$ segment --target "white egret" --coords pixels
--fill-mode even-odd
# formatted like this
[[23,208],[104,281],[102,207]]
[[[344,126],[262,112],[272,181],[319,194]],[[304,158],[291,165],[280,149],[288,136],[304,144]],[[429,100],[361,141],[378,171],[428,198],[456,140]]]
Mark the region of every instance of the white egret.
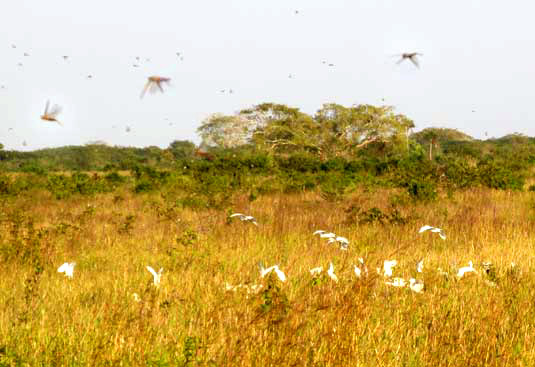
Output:
[[460,279],[466,275],[468,273],[476,273],[477,275],[477,271],[474,269],[472,261],[469,261],[469,266],[467,267],[463,267],[458,270],[457,277]]
[[423,272],[424,264],[424,259],[423,259],[419,261],[417,265],[417,272],[421,273]]
[[402,287],[406,286],[407,282],[402,278],[397,277],[393,278],[389,281],[385,281],[385,284],[396,287]]
[[442,229],[436,227],[428,226],[430,225],[425,225],[420,228],[419,233],[422,233],[428,230],[429,230],[434,233],[438,233],[441,239],[445,240],[446,239],[446,235],[444,233]]
[[424,287],[424,283],[413,278],[410,278],[409,282],[409,286],[411,290],[417,293],[419,293],[423,292]]
[[312,276],[318,275],[322,273],[323,269],[323,267],[317,267],[309,270]]
[[336,282],[338,282],[338,278],[334,272],[334,267],[331,261],[327,273],[330,278]]
[[362,272],[360,268],[358,267],[356,266],[358,265],[354,265],[354,270],[356,277],[360,279],[361,278],[361,274]]
[[337,234],[330,232],[326,233],[320,233],[320,238],[326,238],[333,239],[337,236],[335,235]]
[[333,237],[329,238],[328,243],[332,243],[336,242],[340,244],[340,249],[343,250],[348,250],[349,244],[349,242],[347,238],[340,236],[335,236],[337,237]]
[[73,274],[74,268],[76,264],[75,262],[67,263],[67,262],[63,264],[57,269],[58,272],[63,273],[69,278],[73,279]]
[[160,269],[157,274],[156,271],[150,266],[146,266],[146,268],[153,276],[153,282],[156,287],[159,287],[161,279],[162,271],[163,273],[163,268],[160,268]]
[[242,221],[246,221],[250,222],[255,225],[258,226],[258,223],[257,223],[255,218],[251,216],[242,214],[240,213],[235,213],[230,215],[230,218],[237,217]]
[[391,277],[393,273],[393,269],[397,264],[397,260],[386,260],[384,261],[383,270],[383,275],[386,277]]
[[279,269],[278,265],[275,265],[265,269],[262,263],[259,264],[261,273],[261,278],[263,278],[268,274],[273,271],[275,271],[276,274],[281,281],[284,282],[286,281],[286,277],[284,273]]
[[141,300],[141,299],[137,293],[133,293],[132,295],[134,299],[134,301],[139,303]]

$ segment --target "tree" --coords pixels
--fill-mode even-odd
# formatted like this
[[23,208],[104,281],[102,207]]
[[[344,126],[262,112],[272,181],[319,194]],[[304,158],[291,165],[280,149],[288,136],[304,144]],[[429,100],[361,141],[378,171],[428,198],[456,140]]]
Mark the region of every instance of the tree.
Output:
[[254,128],[246,118],[240,115],[228,116],[217,113],[211,115],[202,122],[200,127],[197,130],[202,139],[201,146],[207,147],[228,148],[232,148],[248,144],[250,141]]
[[171,152],[175,159],[184,159],[192,157],[196,148],[195,144],[187,140],[176,140],[169,144],[168,148]]
[[318,136],[320,132],[320,128],[316,121],[310,116],[302,112],[297,108],[293,108],[282,104],[264,103],[241,111],[240,116],[244,117],[255,129],[252,135],[252,141],[257,148],[263,149],[272,152],[291,152],[300,151],[319,152]]
[[414,127],[413,121],[400,114],[394,114],[394,108],[389,106],[358,105],[350,107],[346,107],[336,104],[326,104],[316,113],[315,120],[322,126],[322,144],[325,151],[329,150],[331,154],[338,154],[343,151],[349,153],[373,143],[389,144],[393,150],[408,146],[408,130]]
[[446,144],[452,142],[464,142],[473,141],[474,139],[470,136],[466,134],[455,129],[445,128],[426,128],[419,132],[415,133],[411,135],[411,139],[416,141],[423,146],[429,145],[429,159],[432,160],[433,154],[433,147],[436,151],[442,144]]

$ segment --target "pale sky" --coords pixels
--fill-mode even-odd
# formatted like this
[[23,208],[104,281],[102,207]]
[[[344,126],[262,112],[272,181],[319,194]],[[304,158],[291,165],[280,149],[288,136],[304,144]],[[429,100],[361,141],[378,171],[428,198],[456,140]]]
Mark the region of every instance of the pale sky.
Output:
[[[7,149],[28,150],[66,145],[79,145],[99,139],[113,145],[167,147],[171,141],[187,139],[199,143],[196,129],[204,118],[215,112],[230,114],[263,102],[284,103],[312,114],[325,103],[391,105],[414,121],[418,130],[430,126],[457,128],[477,138],[496,137],[515,132],[535,136],[535,117],[531,104],[535,88],[535,3],[530,1],[462,0],[439,1],[429,0],[203,0],[191,1],[85,0],[4,0],[0,20],[0,139]],[[165,92],[138,97],[149,75],[170,76],[172,83]],[[64,107],[58,118],[65,126],[39,120],[47,99]],[[394,53],[421,52],[419,70],[407,60],[399,65]],[[331,68],[321,61],[335,64]]]

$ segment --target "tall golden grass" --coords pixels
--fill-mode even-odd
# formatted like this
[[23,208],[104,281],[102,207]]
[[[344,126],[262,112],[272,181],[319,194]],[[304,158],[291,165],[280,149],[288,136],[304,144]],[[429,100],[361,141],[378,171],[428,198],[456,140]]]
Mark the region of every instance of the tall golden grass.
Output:
[[[357,224],[345,211],[350,205],[387,210],[396,192],[391,189],[354,193],[343,202],[327,202],[315,193],[268,196],[249,203],[246,196],[235,197],[231,210],[254,215],[260,226],[228,220],[228,213],[214,210],[162,210],[167,204],[159,195],[132,195],[127,192],[57,201],[44,194],[2,200],[1,252],[4,259],[0,279],[0,366],[30,365],[55,366],[186,366],[498,366],[535,365],[535,302],[534,250],[535,198],[533,194],[478,190],[459,192],[430,204],[405,204],[398,209],[411,220],[406,224]],[[425,282],[424,294],[386,286],[375,270],[386,258],[399,260],[393,274],[406,278],[413,276]],[[350,251],[344,252],[311,234],[316,229],[330,230],[351,240]],[[284,284],[272,276],[260,280],[257,262],[279,265],[289,278]],[[323,276],[313,281],[308,269],[319,266],[326,268],[332,260],[339,280],[338,284]],[[456,269],[473,260],[480,274],[456,281]],[[365,257],[371,276],[357,280],[352,270],[359,257]],[[432,233],[417,234],[424,223],[443,228],[448,237],[445,242]],[[248,294],[245,288],[227,292],[225,284],[263,284],[261,291]],[[55,270],[65,261],[77,262],[72,281]],[[160,288],[154,287],[146,265],[164,269]],[[491,260],[497,275],[489,280],[479,264]],[[424,274],[416,274],[416,262],[425,258]],[[439,267],[452,275],[447,279],[436,272]],[[136,302],[132,293],[137,293],[142,301]]]

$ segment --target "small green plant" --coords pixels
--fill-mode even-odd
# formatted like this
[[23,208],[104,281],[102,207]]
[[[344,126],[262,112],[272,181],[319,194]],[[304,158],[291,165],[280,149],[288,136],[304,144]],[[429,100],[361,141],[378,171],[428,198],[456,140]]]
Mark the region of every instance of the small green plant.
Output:
[[186,228],[176,239],[176,243],[183,246],[191,246],[195,244],[198,239],[198,235],[196,231],[190,228]]

